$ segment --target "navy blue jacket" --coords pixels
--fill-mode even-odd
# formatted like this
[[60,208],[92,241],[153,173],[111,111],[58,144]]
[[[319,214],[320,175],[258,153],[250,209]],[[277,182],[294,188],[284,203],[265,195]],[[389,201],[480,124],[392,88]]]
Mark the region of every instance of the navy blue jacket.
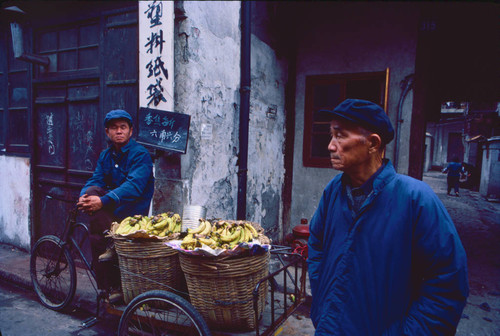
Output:
[[437,196],[426,183],[395,172],[392,163],[388,162],[373,183],[373,190],[354,217],[351,211],[345,188],[343,174],[337,175],[326,187],[317,209],[311,221],[308,249],[308,268],[313,299],[311,311],[311,316],[317,335],[449,335],[454,334],[468,295],[468,285],[465,252],[451,218]]
[[99,157],[96,168],[92,176],[87,182],[81,191],[80,195],[81,197],[90,186],[98,186],[103,188],[109,192],[100,198],[104,206],[111,206],[115,207],[114,214],[120,219],[138,214],[147,215],[154,190],[154,181],[151,156],[145,148],[131,138],[127,145],[123,146],[120,152],[116,152],[112,146],[102,152]]
[[443,170],[443,173],[448,173],[448,176],[453,177],[460,177],[460,173],[464,173],[464,168],[463,168],[461,163],[455,162],[450,162],[447,167]]

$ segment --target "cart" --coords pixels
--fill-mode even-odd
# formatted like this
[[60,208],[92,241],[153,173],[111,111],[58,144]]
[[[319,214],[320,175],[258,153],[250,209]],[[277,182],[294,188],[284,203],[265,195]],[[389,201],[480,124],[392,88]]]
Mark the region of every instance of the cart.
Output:
[[[118,335],[212,335],[216,336],[237,335],[278,335],[282,325],[297,309],[305,300],[305,294],[307,267],[305,259],[302,255],[293,251],[289,246],[270,245],[269,251],[271,271],[257,280],[254,289],[250,288],[249,295],[237,300],[218,300],[214,304],[229,307],[229,311],[238,305],[250,303],[254,315],[252,327],[226,329],[219,326],[213,327],[192,304],[188,291],[168,286],[164,282],[149,278],[147,272],[134,272],[133,276],[155,282],[155,287],[134,297],[127,305],[115,305],[105,302],[106,294],[95,287],[95,274],[83,251],[82,247],[89,235],[88,228],[77,220],[78,207],[74,206],[70,212],[66,221],[64,232],[60,236],[50,235],[41,237],[35,244],[31,252],[30,273],[34,289],[42,305],[56,311],[64,310],[71,304],[77,285],[75,258],[86,272],[97,294],[96,315],[83,322],[82,326],[87,327],[99,321],[101,304],[107,312],[120,317]],[[68,200],[52,195],[46,197],[75,203],[74,200]],[[208,302],[213,301],[208,293],[204,299]],[[223,319],[230,318],[229,314],[224,314]]]
[[[158,282],[158,289],[145,292],[137,296],[125,306],[104,303],[105,309],[108,313],[121,317],[118,329],[118,335],[188,335],[217,336],[238,335],[243,336],[258,335],[276,335],[280,333],[280,329],[288,317],[294,313],[305,300],[306,270],[306,261],[300,254],[295,253],[288,247],[275,245],[271,245],[270,254],[275,270],[259,280],[252,292],[252,297],[248,299],[253,302],[253,306],[255,321],[258,321],[252,330],[239,330],[235,328],[228,330],[210,326],[196,309],[189,301],[189,295],[172,288],[161,289],[165,286]],[[267,283],[268,290],[265,296],[266,304],[262,305],[262,296],[258,294]],[[237,304],[242,302],[220,302],[221,305]],[[259,310],[259,305],[264,306],[263,310]]]

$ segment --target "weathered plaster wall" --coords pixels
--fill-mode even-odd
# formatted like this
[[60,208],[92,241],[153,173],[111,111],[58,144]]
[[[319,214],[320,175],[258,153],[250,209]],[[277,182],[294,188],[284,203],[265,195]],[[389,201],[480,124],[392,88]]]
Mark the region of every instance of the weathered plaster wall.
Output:
[[166,154],[158,160],[156,172],[157,184],[154,208],[181,212],[184,205],[188,204],[201,205],[207,207],[207,217],[233,218],[236,211],[237,179],[238,113],[240,69],[240,2],[185,1],[181,2],[186,18],[177,22],[175,29],[175,85],[174,83],[175,111],[191,115],[190,132],[186,154]]
[[[241,41],[240,22],[240,2],[226,1],[183,1],[183,7],[187,18],[177,23],[175,53],[175,110],[191,115],[190,135],[186,154],[177,155],[167,154],[160,158],[156,170],[157,184],[156,209],[181,211],[184,204],[204,205],[207,209],[207,217],[235,219],[237,206],[238,170],[237,161],[239,148],[240,50]],[[259,222],[265,227],[277,230],[281,216],[281,195],[283,175],[284,112],[284,66],[278,63],[272,50],[252,34],[251,67],[252,71],[249,143],[247,207],[247,219]]]
[[[321,196],[323,188],[338,172],[331,169],[303,167],[302,156],[304,113],[305,79],[307,75],[383,71],[388,67],[390,71],[388,113],[394,125],[396,124],[398,103],[401,93],[400,83],[408,75],[414,73],[419,11],[412,4],[404,3],[363,2],[359,3],[334,3],[320,2],[311,7],[311,11],[304,14],[304,20],[307,24],[300,27],[298,41],[295,145],[291,224],[300,223],[300,218],[311,218]],[[413,97],[410,91],[403,107],[401,138],[399,144],[399,172],[404,173],[408,172],[410,122]],[[394,142],[387,147],[387,157],[392,159]]]
[[482,196],[491,201],[500,201],[500,162],[498,159],[500,156],[500,137],[496,136],[488,139],[487,143],[483,144],[483,153],[481,177],[479,191]]
[[269,46],[252,34],[251,77],[251,97],[249,141],[247,208],[248,218],[254,221],[261,223],[271,237],[275,240],[279,238],[282,227],[281,221],[282,207],[282,187],[284,179],[284,164],[285,118],[284,107],[285,101],[286,61],[277,59],[274,51]]
[[8,192],[0,193],[0,242],[10,244],[28,250],[30,249],[30,230],[29,225],[30,193],[30,160],[26,158],[4,156],[0,156],[0,167],[2,167],[2,172],[0,175],[0,189]]

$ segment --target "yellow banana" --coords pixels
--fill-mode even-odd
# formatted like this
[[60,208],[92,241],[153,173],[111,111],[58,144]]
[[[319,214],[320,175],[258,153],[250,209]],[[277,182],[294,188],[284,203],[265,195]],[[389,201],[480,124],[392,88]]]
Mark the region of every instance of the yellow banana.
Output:
[[132,233],[138,230],[139,230],[139,225],[137,224],[133,225],[132,225],[126,230],[122,233],[123,235]]
[[212,226],[210,222],[206,220],[204,220],[205,224],[205,228],[201,233],[200,231],[200,235],[205,236],[206,236],[211,232],[212,228]]
[[128,216],[130,217],[127,217],[121,221],[120,225],[124,224],[125,225],[129,223],[132,219],[132,217]]
[[123,234],[129,230],[130,229],[130,225],[128,224],[124,224],[126,225],[120,225],[117,229],[115,233],[118,234]]
[[153,228],[156,229],[162,229],[166,227],[168,223],[168,219],[163,219],[155,224],[153,224]]
[[193,236],[193,234],[189,234],[185,236],[181,243],[181,247],[185,249],[189,249],[186,247],[188,247],[195,244],[196,242],[196,241]]
[[182,227],[182,223],[183,222],[180,221],[176,222],[176,224],[174,228],[174,231],[172,232],[181,232]]
[[253,225],[247,222],[246,221],[245,226],[251,233],[253,238],[257,238],[258,237],[258,233],[257,231],[253,226]]
[[160,237],[164,237],[166,236],[168,232],[167,229],[164,229],[164,230],[158,233],[157,235]]
[[229,231],[229,227],[228,226],[224,226],[220,232],[219,231],[220,235],[225,236],[229,235],[232,233]]
[[200,219],[200,225],[195,229],[188,228],[187,232],[193,234],[198,234],[202,232],[206,227],[206,223],[205,221]]
[[244,239],[244,230],[240,227],[237,228],[237,229],[239,233],[239,236],[234,240],[230,242],[229,243],[230,248],[232,248],[239,244],[241,241],[242,243],[242,239]]
[[131,217],[126,217],[128,218],[123,219],[120,223],[115,233],[120,234],[126,229],[130,222]]
[[215,249],[217,246],[217,245],[216,241],[211,238],[198,238],[198,239],[201,243],[206,245],[210,247]]
[[175,223],[177,223],[181,222],[181,218],[179,214],[176,213],[171,216],[171,217]]
[[246,231],[244,226],[240,226],[241,228],[241,232],[240,236],[238,240],[238,243],[243,242],[247,241],[246,240]]
[[226,243],[232,242],[236,240],[241,236],[241,232],[242,228],[241,227],[237,227],[232,234],[224,236],[220,234],[220,238],[221,242]]

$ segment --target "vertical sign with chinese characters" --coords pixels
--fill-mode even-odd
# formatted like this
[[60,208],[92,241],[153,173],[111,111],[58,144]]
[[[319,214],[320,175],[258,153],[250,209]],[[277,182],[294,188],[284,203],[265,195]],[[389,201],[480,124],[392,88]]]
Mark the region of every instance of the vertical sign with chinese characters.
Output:
[[139,92],[140,107],[172,111],[174,107],[173,95],[174,57],[174,47],[173,43],[174,29],[174,1],[139,1],[139,73],[140,81],[139,86],[140,94]]

